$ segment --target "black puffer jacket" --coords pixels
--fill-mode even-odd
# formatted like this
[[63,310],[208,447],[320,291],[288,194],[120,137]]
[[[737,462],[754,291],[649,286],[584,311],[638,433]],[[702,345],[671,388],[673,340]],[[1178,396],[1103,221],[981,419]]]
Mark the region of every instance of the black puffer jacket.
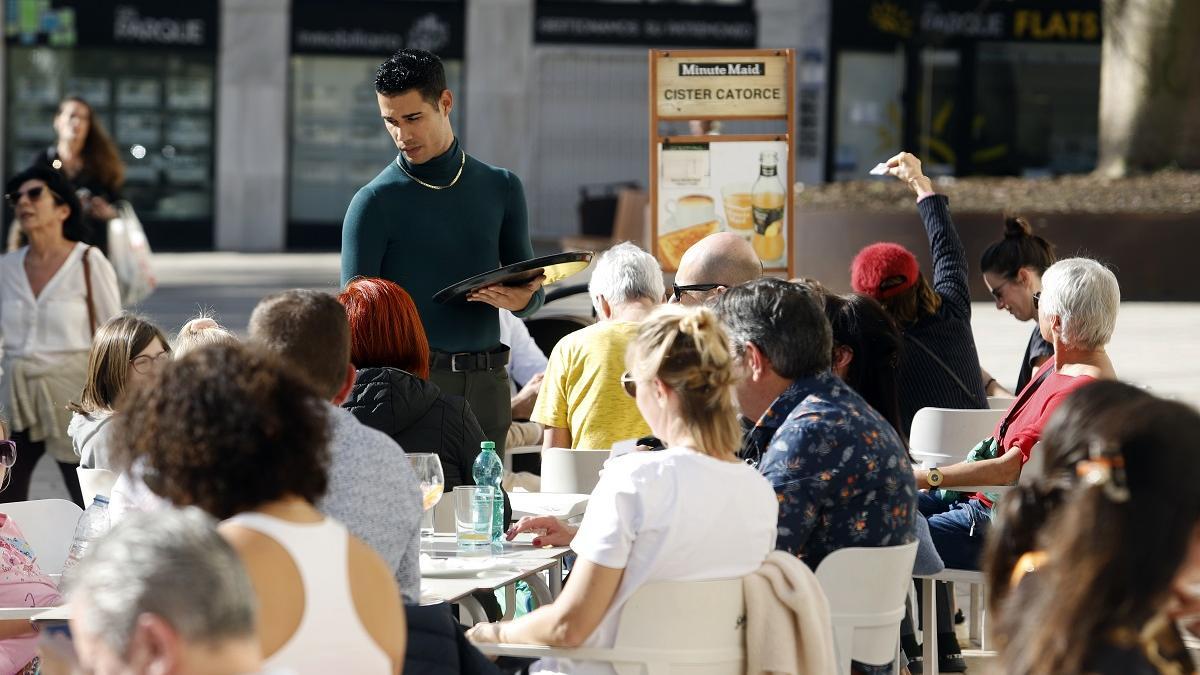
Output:
[[396,368],[366,368],[359,370],[350,396],[343,404],[361,423],[387,434],[407,452],[429,452],[438,454],[443,468],[446,494],[450,493],[456,485],[474,485],[471,470],[485,436],[475,416],[464,398],[442,393],[438,385]]

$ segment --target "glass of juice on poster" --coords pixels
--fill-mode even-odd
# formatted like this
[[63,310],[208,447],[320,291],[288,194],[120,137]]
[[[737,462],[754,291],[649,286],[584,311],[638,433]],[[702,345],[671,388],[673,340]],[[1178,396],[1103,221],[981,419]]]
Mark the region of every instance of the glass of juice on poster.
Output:
[[732,230],[751,230],[754,226],[754,219],[752,207],[752,186],[748,183],[727,184],[722,189],[722,198],[727,224]]
[[777,153],[773,151],[765,151],[760,154],[760,173],[752,188],[751,195],[751,203],[754,228],[752,244],[756,252],[763,261],[775,261],[783,256],[785,247],[784,239],[782,230],[786,191],[778,175],[778,165]]

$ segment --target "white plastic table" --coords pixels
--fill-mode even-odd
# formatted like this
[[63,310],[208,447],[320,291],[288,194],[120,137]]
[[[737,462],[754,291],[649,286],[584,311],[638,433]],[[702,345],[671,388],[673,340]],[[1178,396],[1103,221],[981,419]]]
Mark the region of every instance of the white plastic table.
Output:
[[[467,625],[488,621],[486,613],[473,595],[478,592],[491,592],[504,587],[506,595],[506,608],[505,619],[511,619],[515,608],[515,582],[524,580],[530,587],[539,605],[549,604],[561,592],[562,558],[571,551],[569,547],[536,548],[529,543],[532,537],[524,536],[513,542],[506,542],[499,553],[493,553],[493,557],[503,558],[511,567],[486,571],[473,576],[459,578],[421,577],[422,602],[437,601],[459,604],[461,611],[460,620]],[[436,534],[431,538],[422,538],[421,553],[436,558],[459,557],[456,539],[454,534]],[[540,572],[547,572],[548,583],[540,577]]]

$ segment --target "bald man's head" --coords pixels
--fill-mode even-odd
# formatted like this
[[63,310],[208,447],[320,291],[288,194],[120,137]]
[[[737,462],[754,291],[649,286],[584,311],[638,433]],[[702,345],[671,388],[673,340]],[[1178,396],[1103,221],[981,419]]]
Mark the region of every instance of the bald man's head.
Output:
[[[729,232],[720,232],[708,236],[696,243],[684,253],[674,282],[678,286],[717,284],[726,287],[736,286],[758,278],[762,275],[762,264],[748,240],[737,234]],[[702,302],[702,297],[714,297],[724,290],[715,289],[709,292],[684,294],[681,301],[687,304],[689,299]]]

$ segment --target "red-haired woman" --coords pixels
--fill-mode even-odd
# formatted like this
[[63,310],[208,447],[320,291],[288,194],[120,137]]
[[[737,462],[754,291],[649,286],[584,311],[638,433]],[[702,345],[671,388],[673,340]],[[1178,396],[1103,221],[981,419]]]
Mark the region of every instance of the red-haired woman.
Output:
[[360,277],[350,281],[338,298],[346,308],[351,330],[351,362],[359,370],[350,396],[343,404],[360,422],[388,434],[407,452],[433,452],[439,455],[443,468],[446,492],[456,486],[474,484],[470,470],[485,437],[475,416],[463,398],[442,393],[437,385],[429,381],[430,351],[425,331],[412,298],[398,285],[385,279]]

